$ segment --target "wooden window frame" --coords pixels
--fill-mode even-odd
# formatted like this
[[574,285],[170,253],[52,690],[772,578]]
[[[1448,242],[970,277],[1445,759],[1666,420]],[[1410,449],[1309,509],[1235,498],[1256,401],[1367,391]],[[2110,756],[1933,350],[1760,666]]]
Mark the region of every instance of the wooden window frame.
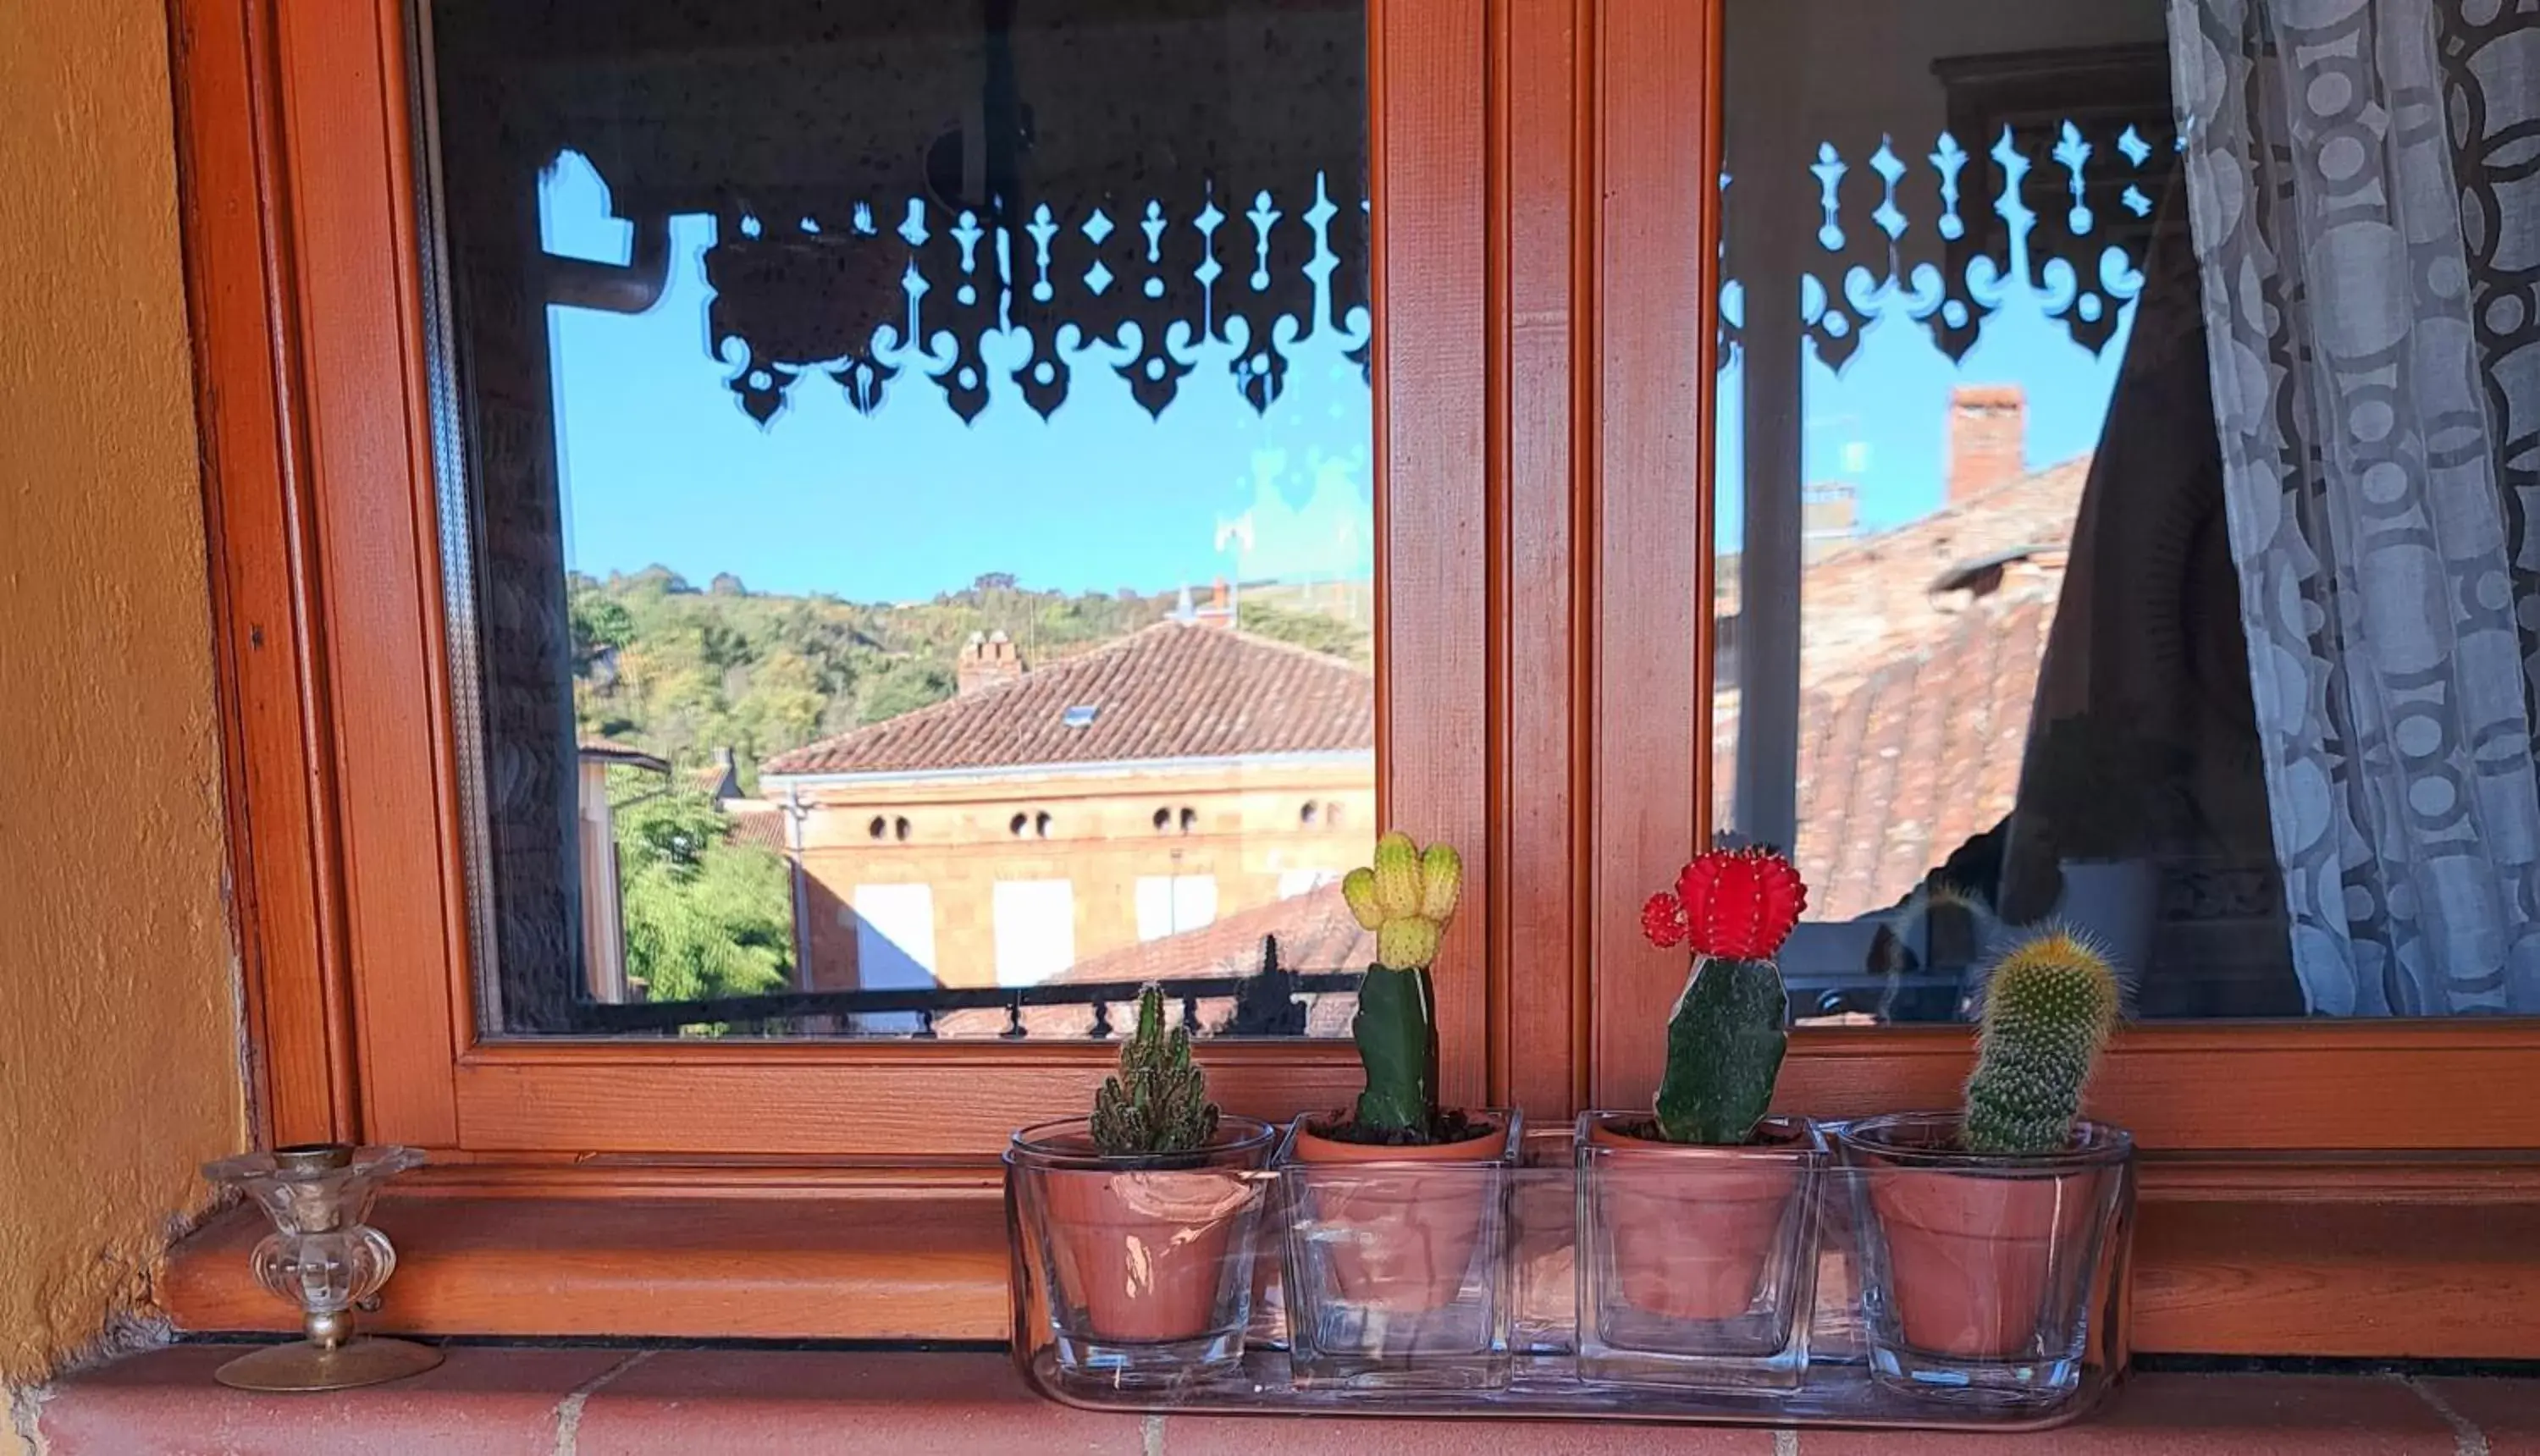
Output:
[[[394,1138],[435,1151],[393,1222],[407,1256],[386,1319],[424,1332],[993,1338],[1001,1328],[1003,1256],[990,1152],[1012,1126],[1082,1100],[1107,1059],[1101,1047],[476,1044],[469,996],[443,651],[401,0],[171,0],[185,254],[196,357],[234,877],[259,1131],[270,1143]],[[1712,361],[1718,232],[1722,0],[1370,0],[1380,568],[1379,754],[1389,820],[1466,846],[1479,892],[1446,947],[1446,1095],[1524,1106],[1536,1125],[1648,1097],[1683,964],[1641,941],[1636,907],[1709,832]],[[2540,1084],[2540,1023],[2140,1025],[2121,1035],[2091,1100],[2147,1148],[2135,1306],[2140,1346],[2181,1352],[2540,1356],[2540,1277],[2520,1254],[2540,1232],[2540,1097],[2498,1093]],[[1782,1107],[1829,1116],[1950,1100],[1971,1055],[1964,1027],[1799,1031],[1781,1079]],[[1231,1107],[1273,1116],[1343,1100],[1357,1076],[1346,1045],[1213,1045],[1215,1080]],[[171,1264],[160,1296],[191,1328],[248,1328],[275,1318],[241,1279],[244,1225],[212,1229]],[[539,1284],[558,1218],[596,1229],[581,1280]],[[909,1075],[945,1072],[958,1099],[909,1110]],[[841,1311],[840,1283],[878,1297]]]
[[[435,427],[429,248],[421,245],[407,5],[388,0],[306,7],[265,0],[174,0],[183,122],[185,223],[202,387],[237,864],[261,1111],[276,1139],[339,1136],[417,1144],[447,1158],[702,1152],[879,1158],[994,1153],[1014,1127],[1086,1102],[1111,1058],[1099,1045],[765,1043],[676,1044],[482,1038],[477,1029],[435,490]],[[1468,243],[1485,229],[1486,31],[1479,7],[1456,0],[1391,0],[1372,7],[1369,40],[1376,370],[1378,792],[1383,821],[1462,845],[1477,904],[1494,905],[1503,878],[1488,828],[1493,582],[1485,396],[1488,260]],[[1230,1109],[1271,1117],[1347,1103],[1357,1079],[1347,1044],[1251,1042],[1211,1047],[1215,1088]],[[1458,919],[1440,965],[1444,1091],[1467,1105],[1492,1100],[1488,911]],[[912,1078],[941,1079],[942,1097],[911,1099]]]
[[[1601,1105],[1635,1105],[1652,1091],[1664,1054],[1653,1034],[1681,989],[1681,956],[1646,945],[1637,911],[1649,888],[1669,883],[1683,845],[1708,836],[1712,670],[1714,391],[1721,224],[1722,96],[1726,0],[1610,0],[1600,8],[1594,80],[1600,123],[1592,193],[1602,199],[1594,356],[1600,381],[1600,622],[1595,641],[1593,853],[1594,1095]],[[2123,1028],[2091,1092],[2090,1110],[2130,1128],[2148,1152],[2466,1152],[2540,1148],[2540,1020],[2153,1022]],[[1951,1102],[1972,1061],[1963,1026],[1798,1030],[1779,1086],[1778,1105],[1825,1117]],[[1694,139],[1683,149],[1646,144],[1651,135]]]

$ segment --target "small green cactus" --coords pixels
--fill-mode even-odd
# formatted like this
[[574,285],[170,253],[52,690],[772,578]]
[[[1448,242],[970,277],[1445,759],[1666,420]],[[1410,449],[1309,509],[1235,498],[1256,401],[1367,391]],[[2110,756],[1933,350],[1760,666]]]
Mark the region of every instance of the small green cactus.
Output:
[[2085,939],[2060,928],[2037,936],[2011,949],[1993,968],[1986,985],[1977,1066],[1966,1085],[1963,1137],[1966,1149],[1979,1154],[2046,1154],[2068,1147],[2084,1088],[2120,1014],[2121,994],[2117,973],[2102,953]]
[[1362,980],[1351,1030],[1366,1074],[1366,1088],[1358,1100],[1355,1121],[1361,1129],[1427,1138],[1437,1126],[1438,1054],[1434,990],[1430,970],[1461,893],[1461,863],[1454,849],[1435,843],[1424,853],[1407,835],[1392,831],[1378,839],[1372,866],[1352,870],[1342,881],[1343,896],[1361,926],[1376,934],[1376,958]]
[[1192,1151],[1205,1147],[1216,1134],[1221,1112],[1206,1098],[1205,1072],[1193,1062],[1188,1033],[1179,1027],[1166,1030],[1164,997],[1160,987],[1149,985],[1140,992],[1136,1032],[1121,1048],[1118,1074],[1106,1079],[1096,1094],[1090,1133],[1097,1150],[1107,1156],[1157,1155]]

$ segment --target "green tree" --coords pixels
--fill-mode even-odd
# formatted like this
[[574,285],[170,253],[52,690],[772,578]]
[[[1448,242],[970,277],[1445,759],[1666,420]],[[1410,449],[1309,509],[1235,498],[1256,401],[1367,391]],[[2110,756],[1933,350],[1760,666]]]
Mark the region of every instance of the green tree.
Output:
[[1322,612],[1299,610],[1270,603],[1246,600],[1239,603],[1237,611],[1238,626],[1245,632],[1316,651],[1363,665],[1370,660],[1371,634],[1367,629]]
[[635,619],[623,604],[595,587],[578,586],[569,596],[569,611],[577,671],[585,669],[601,649],[624,649],[636,639]]
[[730,844],[731,823],[706,797],[688,790],[670,790],[629,802],[615,814],[626,969],[630,978],[644,981],[653,1001],[683,1001],[773,993],[789,985],[794,961],[791,889],[784,860],[770,850]]
[[882,722],[952,697],[954,689],[954,673],[944,664],[921,659],[892,659],[865,680],[859,703],[859,717],[864,724]]

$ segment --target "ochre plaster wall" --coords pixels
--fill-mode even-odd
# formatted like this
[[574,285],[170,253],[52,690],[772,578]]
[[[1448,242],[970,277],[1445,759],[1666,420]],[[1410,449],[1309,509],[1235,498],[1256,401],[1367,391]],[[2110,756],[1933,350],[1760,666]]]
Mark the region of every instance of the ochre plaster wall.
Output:
[[142,1293],[141,1277],[175,1221],[206,1200],[196,1164],[242,1147],[247,1136],[232,946],[223,907],[224,849],[203,525],[177,223],[166,10],[162,0],[0,0],[0,1384],[33,1378],[97,1337],[112,1314]]

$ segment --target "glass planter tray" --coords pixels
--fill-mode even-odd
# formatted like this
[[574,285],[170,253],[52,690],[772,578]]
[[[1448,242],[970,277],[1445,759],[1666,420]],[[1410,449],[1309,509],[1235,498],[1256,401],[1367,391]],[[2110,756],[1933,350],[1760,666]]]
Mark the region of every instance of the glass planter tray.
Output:
[[[1803,1277],[1763,1277],[1749,1310],[1655,1340],[1619,1321],[1581,1357],[1581,1307],[1608,1319],[1622,1283],[1592,1272],[1589,1299],[1580,1299],[1581,1218],[1604,1219],[1612,1166],[1592,1157],[1586,1200],[1571,1129],[1528,1129],[1518,1159],[1456,1164],[1273,1167],[1239,1173],[1256,1202],[1235,1221],[1249,1237],[1225,1239],[1227,1268],[1213,1287],[1249,1291],[1237,1339],[1107,1344],[1075,1313],[1052,1314],[1051,1286],[1082,1283],[1087,1263],[1050,1257],[1051,1179],[1121,1177],[1088,1166],[1008,1179],[1017,1361],[1031,1385],[1049,1399],[1088,1409],[1149,1413],[1534,1418],[2017,1431],[2050,1428],[2088,1414],[2122,1378],[2127,1362],[2123,1292],[2135,1210],[2130,1157],[2083,1192],[2101,1216],[2077,1246],[2068,1209],[2048,1260],[2066,1294],[2042,1296],[2041,1308],[2067,1310],[2068,1341],[2040,1337],[2019,1359],[1990,1364],[1881,1347],[1873,1271],[1887,1267],[1877,1239],[1866,1251],[1861,1224],[1887,1173],[1874,1165],[1829,1158],[1802,1184],[1808,1201],[1781,1226],[1813,1252]],[[1327,1280],[1308,1302],[1328,1327],[1336,1298],[1367,1357],[1339,1364],[1291,1352],[1288,1281],[1296,1270],[1344,1264],[1360,1282],[1382,1264],[1366,1240],[1402,1238],[1405,1229],[1425,1230],[1428,1245],[1449,1249],[1443,1276],[1433,1258],[1412,1289],[1376,1296]],[[1131,1233],[1130,1258],[1102,1267],[1140,1269],[1144,1248],[1180,1251],[1195,1240],[1168,1215],[1164,1226]],[[1799,1372],[1755,1376],[1734,1346],[1750,1336],[1755,1352],[1801,1352]],[[1768,1331],[1777,1288],[1805,1290],[1801,1328],[1787,1314]],[[1646,1202],[1667,1177],[1635,1163],[1622,1197]],[[1583,1244],[1591,1269],[1612,1270],[1612,1245],[1592,1236]],[[1699,1159],[1681,1175],[1696,1181],[1727,1176]]]
[[2071,1399],[2051,1408],[2020,1410],[1953,1407],[1898,1393],[1871,1381],[1865,1363],[1811,1362],[1805,1384],[1789,1394],[1701,1393],[1582,1383],[1570,1355],[1516,1356],[1507,1388],[1493,1391],[1436,1392],[1335,1388],[1298,1390],[1291,1382],[1286,1352],[1259,1348],[1246,1353],[1242,1372],[1172,1390],[1122,1391],[1060,1375],[1053,1349],[1044,1348],[1018,1361],[1031,1386],[1046,1398],[1085,1410],[1148,1414],[1601,1420],[1764,1426],[1872,1427],[2015,1433],[2060,1427],[2086,1416],[2115,1388],[2119,1375],[2095,1372]]

